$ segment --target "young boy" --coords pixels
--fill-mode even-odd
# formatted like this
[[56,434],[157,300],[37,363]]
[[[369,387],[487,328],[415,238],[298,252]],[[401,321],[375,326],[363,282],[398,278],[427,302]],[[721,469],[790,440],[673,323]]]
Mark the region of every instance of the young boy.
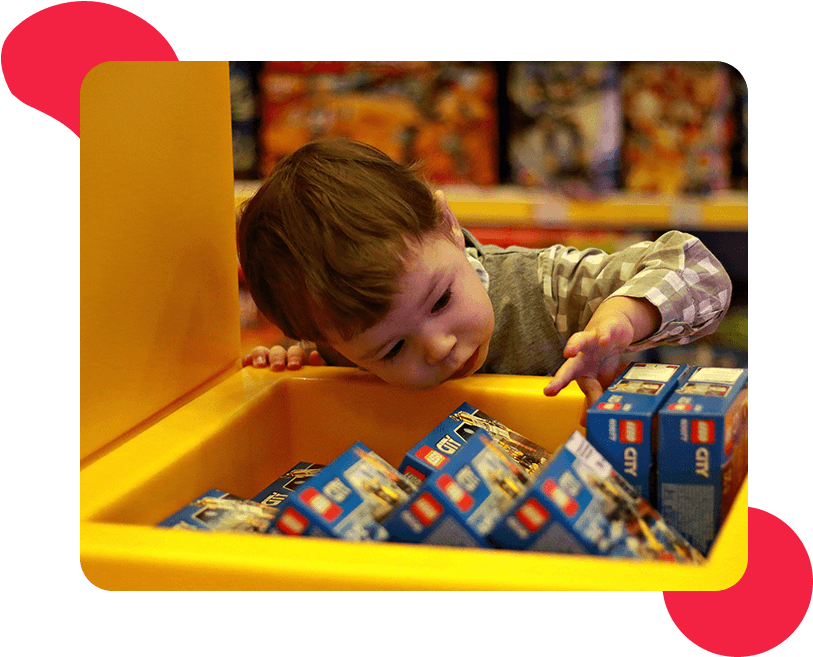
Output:
[[582,251],[557,245],[546,249],[504,248],[482,245],[460,226],[439,192],[434,193],[410,170],[369,145],[345,140],[326,140],[309,143],[282,160],[245,208],[238,227],[238,249],[245,280],[260,311],[291,340],[316,343],[316,350],[308,355],[302,345],[256,349],[243,359],[244,365],[297,369],[303,364],[355,364],[393,385],[422,389],[480,372],[554,376],[544,393],[553,396],[572,380],[577,380],[590,405],[616,373],[620,356],[664,342],[685,343],[715,330],[727,310],[731,294],[731,281],[719,262],[695,237],[672,230],[653,242],[642,242],[611,255],[592,249]]

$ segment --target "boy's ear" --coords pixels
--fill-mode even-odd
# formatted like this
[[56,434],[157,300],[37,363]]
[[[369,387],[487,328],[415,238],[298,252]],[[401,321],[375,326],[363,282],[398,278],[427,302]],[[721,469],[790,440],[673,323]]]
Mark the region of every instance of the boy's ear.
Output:
[[437,190],[434,194],[435,202],[438,207],[438,211],[442,213],[444,219],[441,225],[442,229],[452,234],[454,241],[461,249],[465,249],[465,239],[460,224],[448,206],[443,191]]

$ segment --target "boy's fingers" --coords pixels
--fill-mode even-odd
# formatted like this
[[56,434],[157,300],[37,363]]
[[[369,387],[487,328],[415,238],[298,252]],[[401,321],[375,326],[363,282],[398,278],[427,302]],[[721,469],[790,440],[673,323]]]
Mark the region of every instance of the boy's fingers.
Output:
[[551,382],[543,390],[544,394],[548,396],[554,396],[579,374],[584,358],[584,354],[580,352],[574,357],[567,359],[555,374]]
[[603,387],[599,381],[591,377],[580,377],[575,380],[585,395],[580,422],[581,426],[586,427],[587,410],[600,398],[603,392]]
[[295,370],[301,367],[305,359],[305,352],[301,346],[297,345],[292,345],[287,352],[287,365],[288,369]]
[[318,352],[314,350],[308,356],[308,364],[312,366],[326,366],[327,363]]
[[279,371],[285,369],[287,360],[287,351],[281,346],[275,346],[268,350],[268,362],[272,370]]
[[268,363],[268,356],[269,350],[264,347],[255,347],[250,353],[243,357],[242,364],[244,366],[265,367]]

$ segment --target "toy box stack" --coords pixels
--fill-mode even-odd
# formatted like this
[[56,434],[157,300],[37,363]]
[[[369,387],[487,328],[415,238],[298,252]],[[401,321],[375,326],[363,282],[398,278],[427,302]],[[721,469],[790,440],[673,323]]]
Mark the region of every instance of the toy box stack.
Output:
[[579,432],[574,432],[497,524],[489,536],[496,546],[510,549],[655,559],[685,563],[702,563],[703,557],[678,534],[669,527],[651,505],[632,488]]
[[616,188],[620,165],[619,156],[622,141],[621,98],[618,65],[612,62],[512,62],[508,64],[506,91],[507,101],[507,146],[511,183],[552,191],[568,193],[577,196],[607,192]]
[[259,140],[261,177],[268,175],[278,160],[311,140],[326,137],[345,137],[358,140],[379,148],[396,161],[419,164],[422,173],[433,183],[491,185],[499,182],[498,170],[497,77],[493,64],[486,62],[315,61],[311,62],[278,61],[266,62],[259,77],[261,113]]
[[704,194],[731,188],[730,144],[731,140],[730,110],[732,97],[729,78],[724,64],[717,62],[632,62],[624,68],[622,78],[624,132],[621,158],[623,187],[630,191],[669,194]]
[[658,507],[664,518],[702,552],[707,554],[720,527],[747,472],[747,369],[708,367],[695,367],[682,385],[672,393],[660,412],[659,429],[658,469],[659,486]]
[[671,393],[688,374],[689,366],[651,363],[631,363],[587,412],[586,435],[588,440],[639,493],[654,503],[656,490],[654,465],[654,457],[657,450],[657,412]]
[[232,495],[217,489],[211,489],[159,523],[158,527],[170,527],[176,529],[228,532],[274,533],[274,523],[276,509]]
[[306,483],[298,487],[278,508],[276,524],[278,530],[287,535],[334,537],[350,540],[368,540],[385,541],[390,537],[380,523],[413,494],[416,488],[394,468],[360,442],[356,443],[323,468]]
[[278,507],[296,490],[304,483],[320,472],[324,466],[319,464],[307,462],[299,462],[262,491],[253,497],[251,500],[270,507]]
[[478,429],[439,468],[427,476],[417,493],[384,523],[392,539],[403,542],[447,545],[463,547],[493,547],[487,536],[515,498],[525,490],[528,478],[515,461],[485,431]]
[[422,440],[415,445],[405,456],[399,468],[403,475],[416,485],[420,485],[428,475],[443,467],[471,436],[479,430],[484,430],[507,451],[529,476],[535,473],[551,455],[548,451],[505,426],[482,411],[467,403],[463,403],[450,414]]

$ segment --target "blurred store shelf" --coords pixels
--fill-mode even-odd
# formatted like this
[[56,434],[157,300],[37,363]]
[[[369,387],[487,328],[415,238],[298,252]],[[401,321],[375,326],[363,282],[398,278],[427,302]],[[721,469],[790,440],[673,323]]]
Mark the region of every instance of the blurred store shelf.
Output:
[[[698,197],[642,194],[621,192],[592,199],[574,199],[513,186],[478,187],[473,186],[445,186],[444,190],[450,207],[464,226],[486,226],[551,228],[670,229],[724,231],[747,231],[747,192],[728,192]],[[255,192],[259,185],[257,181],[235,181],[235,207],[237,208]]]

